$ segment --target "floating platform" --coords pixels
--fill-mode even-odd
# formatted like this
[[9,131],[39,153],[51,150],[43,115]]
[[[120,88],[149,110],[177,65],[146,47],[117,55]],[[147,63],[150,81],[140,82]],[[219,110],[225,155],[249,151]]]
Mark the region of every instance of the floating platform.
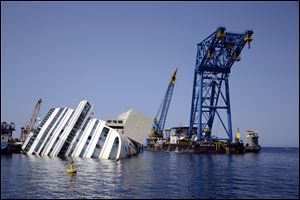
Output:
[[167,143],[150,143],[148,144],[146,149],[152,151],[174,152],[179,153],[196,153],[215,154],[242,154],[246,153],[243,143],[228,143],[220,141],[208,142],[202,142],[198,143],[193,141],[181,141],[175,144]]

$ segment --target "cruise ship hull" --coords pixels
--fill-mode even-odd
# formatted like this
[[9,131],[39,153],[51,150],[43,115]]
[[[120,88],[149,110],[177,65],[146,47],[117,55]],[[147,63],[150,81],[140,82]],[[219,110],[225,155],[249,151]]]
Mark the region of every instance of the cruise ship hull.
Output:
[[129,157],[138,153],[139,151],[139,147],[133,143],[125,136],[119,133],[114,129],[107,126],[105,121],[98,119],[92,117],[92,109],[93,107],[88,101],[84,100],[79,103],[78,107],[74,110],[70,108],[51,108],[44,118],[40,123],[35,130],[33,130],[23,144],[22,149],[27,155],[38,155],[56,157],[54,156],[65,157],[80,157],[87,158],[110,159],[117,160]]

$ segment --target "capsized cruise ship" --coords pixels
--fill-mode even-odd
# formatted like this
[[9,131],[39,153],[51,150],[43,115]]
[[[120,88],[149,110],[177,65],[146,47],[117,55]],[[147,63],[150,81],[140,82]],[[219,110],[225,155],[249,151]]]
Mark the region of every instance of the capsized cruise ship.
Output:
[[116,160],[129,157],[138,153],[139,151],[139,146],[138,146],[125,136],[119,133],[113,128],[106,126],[106,121],[94,118],[92,115],[93,106],[88,101],[84,100],[79,103],[79,104],[75,110],[67,107],[57,108],[51,108],[43,119],[41,120],[36,129],[34,129],[26,139],[21,149],[28,155],[38,155],[56,157],[54,156],[65,157],[67,156],[74,157],[97,158],[102,159],[111,159]]

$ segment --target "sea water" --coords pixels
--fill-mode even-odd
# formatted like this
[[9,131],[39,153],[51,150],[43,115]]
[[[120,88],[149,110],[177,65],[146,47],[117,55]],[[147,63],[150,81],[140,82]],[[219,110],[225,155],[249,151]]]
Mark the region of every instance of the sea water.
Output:
[[[29,156],[21,154],[14,154],[10,156],[1,155],[1,198],[24,198],[28,199],[45,198],[176,198],[180,199],[191,198],[299,198],[299,148],[271,148],[263,147],[260,153],[247,153],[242,155],[190,154],[145,151],[136,156],[118,161],[81,158],[68,158],[64,159],[36,156]],[[68,175],[66,171],[72,159],[78,171],[76,175]]]

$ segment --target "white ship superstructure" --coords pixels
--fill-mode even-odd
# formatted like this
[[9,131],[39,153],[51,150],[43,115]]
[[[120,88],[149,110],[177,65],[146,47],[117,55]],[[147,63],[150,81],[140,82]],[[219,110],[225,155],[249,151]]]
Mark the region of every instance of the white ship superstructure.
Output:
[[93,106],[87,101],[85,100],[80,102],[78,106],[75,110],[66,107],[62,108],[51,108],[35,130],[33,130],[27,138],[22,147],[24,152],[29,155],[56,156],[62,157],[66,156],[77,157],[97,158],[104,159],[117,159],[126,158],[137,153],[138,153],[138,148],[125,136],[119,133],[114,129],[106,126],[106,121],[98,119],[92,117],[92,112]]
[[117,119],[108,119],[106,125],[116,130],[122,135],[124,135],[129,138],[137,142],[146,146],[147,145],[146,140],[146,138],[149,134],[151,130],[153,122],[153,119],[145,116],[140,112],[138,112],[132,109],[129,110],[119,115]]

